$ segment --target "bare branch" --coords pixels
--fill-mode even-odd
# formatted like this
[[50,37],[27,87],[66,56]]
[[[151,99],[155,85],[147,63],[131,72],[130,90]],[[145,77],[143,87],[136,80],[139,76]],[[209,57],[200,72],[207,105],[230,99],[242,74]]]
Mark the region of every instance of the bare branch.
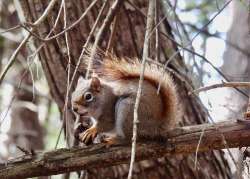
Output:
[[136,148],[137,130],[137,123],[139,123],[138,116],[138,112],[139,106],[142,90],[142,86],[144,78],[144,73],[145,69],[146,61],[149,55],[149,44],[150,36],[151,36],[154,23],[155,1],[149,1],[146,29],[144,43],[143,49],[142,64],[142,70],[141,68],[139,83],[136,97],[134,109],[133,114],[133,130],[132,143],[130,167],[129,170],[128,179],[130,179],[132,178],[133,166],[135,159]]
[[96,52],[97,47],[104,37],[113,20],[115,15],[116,15],[117,10],[119,9],[123,2],[123,0],[116,0],[112,5],[110,8],[108,13],[105,19],[96,36],[96,38],[91,50],[90,59],[88,64],[87,71],[85,77],[86,78],[90,77],[89,76],[90,71],[92,67],[92,61]]
[[[167,34],[161,31],[159,31],[159,33],[167,38],[173,42],[179,47],[180,47],[179,51],[182,50],[184,50],[198,57],[199,57],[207,63],[221,76],[227,81],[229,82],[230,81],[226,75],[218,68],[211,63],[207,58],[200,54],[189,48],[188,49],[189,45],[185,46],[179,43],[174,39]],[[135,9],[142,17],[146,18],[146,16],[138,7],[128,0],[126,2],[130,4],[131,6],[135,8]],[[219,11],[207,24],[200,29],[196,35],[198,34],[199,35],[198,33],[202,33],[202,30],[206,28],[222,11]],[[248,94],[247,94],[243,91],[237,88],[234,88],[245,97],[249,98]],[[223,10],[228,6],[231,1],[229,1],[220,9]],[[174,53],[170,58],[175,57],[177,54],[178,53]],[[166,62],[165,66],[168,65]],[[192,41],[191,39],[190,41]],[[239,48],[238,50],[240,50]]]
[[[70,146],[69,141],[69,133],[68,131],[70,130],[69,119],[67,118],[68,116],[68,112],[67,108],[69,100],[69,86],[70,82],[71,68],[71,53],[69,45],[69,37],[68,32],[65,32],[65,38],[67,53],[68,58],[67,77],[67,87],[66,91],[65,102],[63,110],[63,121],[64,121],[66,126],[65,127],[65,134],[67,145]],[[67,27],[67,15],[66,4],[65,0],[62,0],[62,3],[64,15],[64,29],[68,28]],[[56,144],[56,146],[55,149],[57,146]],[[58,138],[60,138],[59,136]]]
[[[17,56],[20,51],[24,46],[31,36],[32,35],[30,32],[22,41],[15,51],[14,52],[8,62],[8,63],[3,70],[0,75],[0,84],[1,84],[5,76],[10,68],[14,63]],[[37,27],[48,15],[54,6],[57,0],[52,0],[47,7],[39,19],[35,21],[32,25],[33,27],[30,31],[33,33],[34,31],[34,27],[35,27]]]
[[19,25],[21,24],[17,25],[13,27],[6,29],[4,29],[0,28],[1,31],[0,32],[1,35],[5,33],[7,33],[13,30],[15,30],[23,26]]
[[116,17],[120,14],[116,15],[112,24],[111,25],[111,31],[110,36],[106,50],[105,54],[107,55],[107,53],[111,52],[112,47],[113,49],[113,44],[115,36],[117,29],[117,21],[118,17]]
[[19,52],[24,46],[28,40],[31,36],[30,32],[22,41],[16,49],[10,58],[7,64],[2,71],[0,75],[0,84],[1,84],[5,76],[10,68],[14,63],[17,56]]
[[[13,178],[20,178],[42,176],[64,173],[72,171],[77,171],[87,169],[100,168],[112,166],[114,165],[128,163],[130,159],[131,149],[129,145],[118,146],[114,146],[110,148],[106,148],[102,143],[85,148],[61,149],[43,153],[38,153],[32,156],[28,155],[7,162],[7,164],[0,164],[0,178],[4,178],[8,179]],[[187,155],[196,151],[203,129],[204,133],[199,145],[199,152],[203,152],[215,149],[221,149],[226,148],[222,136],[223,135],[227,141],[228,147],[234,148],[237,147],[249,146],[250,144],[249,137],[250,139],[250,123],[248,122],[227,121],[214,124],[206,124],[177,128],[169,132],[169,140],[165,143],[157,144],[159,143],[137,143],[136,152],[136,161],[141,161],[141,160],[157,158],[164,156],[172,157],[179,154]]]
[[78,19],[72,24],[68,27],[62,31],[51,37],[44,39],[44,41],[49,41],[54,39],[62,35],[66,32],[72,29],[81,22],[81,21],[94,6],[98,0],[94,0],[86,9],[82,15],[81,15],[79,19]]
[[195,91],[188,93],[191,94],[197,94],[203,91],[207,91],[212,89],[226,87],[234,87],[232,88],[239,87],[245,87],[250,88],[250,82],[223,82],[221,83],[212,85],[199,88],[200,89],[193,90]]
[[51,11],[52,10],[54,6],[57,1],[58,0],[51,0],[49,4],[43,13],[39,18],[40,19],[38,19],[31,25],[36,26],[37,26],[41,24],[45,19]]

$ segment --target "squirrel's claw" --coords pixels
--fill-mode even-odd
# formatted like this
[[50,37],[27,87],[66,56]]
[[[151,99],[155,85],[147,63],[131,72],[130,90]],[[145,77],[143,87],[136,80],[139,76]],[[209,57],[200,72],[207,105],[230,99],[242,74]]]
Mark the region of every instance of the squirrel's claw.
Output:
[[79,134],[79,137],[80,141],[86,144],[88,144],[92,141],[93,143],[95,136],[96,138],[97,133],[97,129],[96,127],[92,127],[83,132]]

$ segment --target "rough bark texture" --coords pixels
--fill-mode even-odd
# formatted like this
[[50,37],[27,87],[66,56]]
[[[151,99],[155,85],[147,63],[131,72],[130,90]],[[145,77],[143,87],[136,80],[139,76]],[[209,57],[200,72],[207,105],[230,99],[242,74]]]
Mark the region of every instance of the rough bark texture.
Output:
[[[131,154],[130,146],[126,145],[114,146],[110,148],[107,148],[102,144],[90,146],[91,147],[68,149],[61,149],[44,153],[38,153],[32,156],[24,156],[21,158],[11,161],[9,161],[7,165],[5,164],[0,165],[0,178],[19,178],[35,176],[48,175],[63,173],[66,171],[76,171],[85,169],[100,168],[121,164],[128,163],[130,159],[130,152]],[[196,151],[201,135],[203,135],[202,140],[199,146],[199,152],[203,151],[207,151],[211,149],[221,149],[227,147],[237,147],[248,146],[250,143],[249,139],[250,135],[250,122],[238,122],[233,121],[229,122],[223,122],[216,124],[207,124],[177,128],[169,132],[169,138],[168,142],[156,143],[137,143],[137,151],[136,160],[139,161],[161,157],[162,155],[172,158],[181,154],[185,156]],[[141,162],[146,169],[148,167],[146,160],[145,162]],[[224,137],[227,141],[227,146],[225,146]],[[122,178],[123,177],[119,172],[117,175]]]
[[[136,164],[134,171],[134,178],[225,178],[230,178],[231,173],[223,156],[223,151],[212,151],[205,153],[198,154],[198,166],[196,171],[194,167],[194,155],[185,156],[179,155],[174,158],[163,158],[148,161],[146,168],[142,163]],[[138,11],[127,3],[124,3],[119,12],[117,23],[117,29],[113,41],[113,50],[118,56],[141,57],[146,20],[142,13]],[[68,61],[66,50],[64,35],[55,40],[49,41],[43,49],[39,53],[41,62],[53,97],[62,111],[66,89],[67,72],[66,68]],[[184,108],[184,115],[180,123],[181,125],[200,124],[206,122],[206,113],[201,103],[198,98],[187,95],[188,91],[188,87],[179,80],[176,79],[177,85]],[[94,22],[102,3],[98,2],[85,19],[73,29],[69,31],[69,36],[71,56],[73,60],[73,65],[75,65],[80,53],[82,47]],[[34,22],[42,13],[49,1],[45,0],[39,0],[35,1],[21,0],[20,2],[28,22]],[[126,178],[128,169],[127,165],[121,165],[111,168],[106,168],[95,170],[94,169],[88,170],[88,178]],[[77,20],[91,1],[72,0],[70,1],[66,0],[69,23],[70,24]],[[170,40],[161,35],[160,46],[160,61],[164,62],[176,51],[176,46]],[[44,37],[52,27],[55,19],[58,13],[59,5],[57,5],[47,19],[45,23],[41,24],[38,30],[39,35]],[[180,56],[178,54],[175,61],[170,65],[178,74],[178,71],[185,72],[187,70]],[[133,2],[145,14],[147,9],[148,1],[142,0]],[[171,28],[166,20],[160,26],[161,31],[171,36]],[[101,45],[103,49],[107,46],[110,32],[103,38]],[[63,27],[63,18],[61,18],[59,24],[54,33],[60,32]],[[154,58],[155,54],[153,53],[154,42],[152,45],[150,57]],[[36,39],[36,47],[41,43]],[[103,22],[104,14],[98,26]],[[112,2],[108,0],[110,8]],[[106,14],[108,9],[106,8],[104,13]],[[161,10],[160,17],[163,17]]]

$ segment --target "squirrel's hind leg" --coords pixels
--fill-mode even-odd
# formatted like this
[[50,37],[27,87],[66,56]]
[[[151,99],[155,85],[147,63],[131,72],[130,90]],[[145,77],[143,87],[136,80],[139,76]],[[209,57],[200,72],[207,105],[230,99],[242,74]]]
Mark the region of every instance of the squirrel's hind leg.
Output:
[[[129,106],[133,106],[132,103],[132,98],[130,97],[120,97],[117,101],[115,107],[115,124],[114,128],[110,131],[104,132],[99,134],[99,136],[98,136],[101,143],[103,143],[107,144],[107,147],[114,145],[124,144],[124,143],[128,142],[128,133],[130,137],[131,131],[131,124],[127,123],[127,119],[130,118],[132,108]],[[126,124],[125,122],[126,120]]]
[[122,144],[124,143],[124,139],[122,137],[118,136],[116,132],[114,131],[116,130],[113,130],[109,132],[104,132],[99,134],[99,136],[98,136],[101,143],[105,143],[106,145],[106,147],[110,147],[110,146]]
[[129,97],[120,97],[116,104],[115,109],[115,130],[119,136],[125,140],[130,141],[131,141],[132,133],[133,113],[134,103],[135,101],[133,97],[131,96],[127,96]]

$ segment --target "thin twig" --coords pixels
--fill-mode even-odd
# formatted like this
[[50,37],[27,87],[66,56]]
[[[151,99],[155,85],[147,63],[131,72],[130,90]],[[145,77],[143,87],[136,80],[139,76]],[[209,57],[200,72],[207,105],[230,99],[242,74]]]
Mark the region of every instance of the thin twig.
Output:
[[111,49],[113,46],[113,42],[115,37],[117,26],[117,19],[119,18],[118,15],[116,15],[113,22],[111,26],[111,31],[110,36],[106,50],[106,54],[111,51]]
[[250,98],[249,98],[246,112],[244,113],[244,117],[246,120],[250,120]]
[[[24,46],[31,36],[31,33],[29,33],[23,40],[14,52],[8,62],[8,63],[3,70],[0,76],[0,84],[1,84],[5,76],[10,68],[14,63],[16,58],[20,51]],[[33,24],[33,28],[31,28],[31,32],[33,32],[34,31],[34,26],[35,28],[36,27],[40,24],[42,23],[42,22],[48,15],[54,6],[57,0],[52,0],[47,7],[43,13],[38,20],[36,20]]]
[[17,148],[18,149],[26,155],[30,155],[30,152],[28,151],[24,148],[20,146],[16,146]]
[[12,65],[13,65],[18,54],[23,47],[31,36],[31,34],[28,34],[22,41],[15,51],[14,52],[9,60],[7,64],[2,71],[0,75],[0,84],[1,84],[5,76]]
[[217,88],[230,87],[234,87],[232,88],[239,87],[245,87],[250,88],[250,82],[223,82],[221,83],[215,84],[208,86],[202,87],[191,92],[188,94],[197,94],[203,91],[206,91]]
[[[36,27],[37,25],[36,26],[33,24],[25,23],[18,26],[23,28],[30,33],[39,40],[43,42],[47,42],[52,40],[62,35],[66,32],[72,29],[81,22],[81,21],[87,14],[96,3],[99,0],[96,0],[92,2],[80,17],[79,19],[78,19],[72,24],[68,27],[63,30],[55,35],[50,37],[48,36],[47,36],[44,38],[41,37],[34,32],[33,29],[29,29],[28,26],[32,27]],[[39,19],[39,23],[41,23],[40,21]],[[18,27],[14,27],[12,28],[16,28]]]
[[[155,59],[158,63],[160,58],[159,43],[159,27],[156,27],[155,30]],[[154,18],[155,24],[158,24],[159,17],[158,16],[158,7],[157,9],[158,5],[156,0],[155,3],[155,20]]]
[[106,32],[110,26],[110,25],[112,22],[117,11],[120,7],[123,2],[123,0],[116,0],[112,5],[110,8],[108,13],[105,19],[96,36],[96,38],[91,50],[90,59],[88,63],[87,71],[85,77],[87,79],[89,77],[90,71],[92,67],[92,62],[96,53],[97,48],[100,43],[104,37],[106,33]]
[[35,33],[34,30],[36,28],[31,28],[31,30],[28,26],[27,28],[27,25],[23,24],[20,26],[34,37],[39,40],[42,41],[46,42],[45,41],[45,40]]
[[[69,138],[69,126],[70,128],[68,117],[68,109],[69,95],[70,90],[69,89],[70,80],[71,68],[71,58],[70,53],[68,32],[65,32],[65,37],[66,45],[68,60],[68,65],[67,70],[68,68],[67,81],[67,85],[65,101],[63,112],[63,122],[65,122],[65,132],[66,140],[68,147],[70,147]],[[62,0],[64,16],[64,29],[68,28],[67,27],[67,13],[66,4],[65,0]]]
[[44,39],[44,41],[49,41],[54,39],[62,35],[66,32],[72,29],[82,21],[82,20],[92,8],[96,3],[98,0],[94,0],[86,9],[82,15],[81,15],[79,19],[78,19],[71,25],[62,31],[51,37]]
[[13,27],[6,29],[2,30],[4,29],[1,29],[0,34],[3,34],[13,30],[15,30],[22,27],[20,24],[18,25],[17,25]]
[[206,127],[205,126],[202,130],[198,143],[196,148],[195,155],[195,167],[194,167],[196,171],[197,165],[198,153],[199,149],[202,139],[203,136],[205,132]]
[[[184,50],[186,50],[186,51],[195,55],[199,57],[207,63],[222,77],[228,82],[231,82],[225,74],[218,68],[211,63],[207,58],[200,54],[188,48],[187,48],[180,44],[171,37],[164,33],[160,33],[163,35],[167,38],[174,42],[175,44]],[[248,97],[248,95],[243,91],[237,88],[234,89],[236,90],[245,97],[249,98]]]
[[[230,82],[230,81],[224,73],[219,69],[212,64],[207,58],[191,49],[188,48],[180,44],[174,39],[165,33],[161,31],[159,31],[159,33],[167,38],[173,42],[183,50],[184,50],[199,57],[207,63],[220,75],[227,81]],[[135,9],[142,17],[146,18],[146,15],[142,12],[140,8],[139,8],[134,4],[128,0],[125,2],[128,2],[131,6],[135,8]],[[247,94],[243,91],[237,88],[234,89],[236,90],[245,97],[249,98],[248,94]],[[201,27],[203,28],[199,29],[202,34],[202,30],[206,28],[205,27]],[[223,7],[228,6],[228,2],[227,4]],[[220,12],[219,12],[217,13],[222,13]]]
[[[189,34],[186,29],[186,28],[176,12],[176,10],[174,6],[173,6],[169,0],[166,1],[168,5],[174,14],[174,16],[176,23],[176,25],[178,28],[177,24],[179,24],[181,29],[182,29],[182,31],[186,41],[191,41],[190,36],[189,38]],[[191,56],[193,60],[194,66],[195,67],[196,67],[200,78],[200,82],[202,85],[202,79],[201,81],[202,75],[199,75],[203,72],[201,70],[198,66],[197,61],[195,59],[195,55],[192,53],[190,53]],[[195,51],[195,50],[192,44],[191,44],[189,48],[190,49],[193,51]],[[184,47],[185,42],[182,41],[184,40],[181,40],[181,46]],[[182,39],[183,39],[180,34],[180,33],[178,34],[180,39]],[[182,56],[184,56],[185,51],[183,49],[183,53]],[[190,69],[193,70],[193,68]]]
[[51,0],[49,4],[43,13],[39,18],[39,19],[36,20],[32,25],[37,27],[39,25],[44,21],[53,8],[55,4],[57,1],[58,0]]
[[133,120],[133,134],[132,141],[131,158],[129,170],[128,179],[132,179],[133,165],[134,165],[136,148],[137,130],[137,123],[139,123],[138,116],[138,110],[141,96],[142,90],[142,86],[144,78],[144,74],[146,63],[146,61],[149,55],[149,42],[150,32],[152,31],[154,23],[155,1],[149,1],[148,11],[146,28],[144,44],[143,48],[142,65],[142,70],[141,68],[139,83],[136,97],[133,115],[134,119]]
[[[80,17],[72,24],[71,25],[60,32],[51,37],[47,36],[44,38],[43,38],[36,34],[26,26],[27,24],[26,22],[26,25],[22,25],[20,26],[24,28],[24,29],[30,33],[39,40],[45,42],[51,41],[52,40],[64,34],[68,31],[72,29],[77,25],[78,25],[91,9],[96,3],[99,0],[96,0],[92,2]],[[33,25],[31,24],[29,25],[33,27]]]
[[56,150],[59,143],[62,132],[64,127],[64,123],[62,121],[62,124],[60,128],[60,129],[56,142],[55,148]]
[[[205,29],[210,23],[212,23],[215,18],[221,13],[222,13],[222,12],[232,1],[233,0],[229,0],[229,1],[225,3],[223,7],[204,25],[201,29]],[[183,48],[178,49],[174,54],[171,55],[171,56],[165,64],[165,69],[174,59],[175,61],[175,56],[178,55],[181,50],[183,50]],[[188,42],[190,43],[188,43],[183,47],[189,48],[187,47],[191,46],[196,37],[198,37],[200,34],[201,33],[203,32],[199,31],[192,37],[191,41]],[[162,80],[160,80],[158,87],[158,88],[157,92],[159,93],[161,86]]]
[[[49,38],[51,34],[52,34],[56,27],[59,21],[60,16],[63,9],[63,4],[62,1],[59,9],[58,14],[56,18],[55,22],[53,26],[50,30],[50,31],[46,36],[46,38]],[[41,49],[45,44],[45,41],[42,42],[42,43],[31,56],[32,57],[33,56],[34,57]]]

